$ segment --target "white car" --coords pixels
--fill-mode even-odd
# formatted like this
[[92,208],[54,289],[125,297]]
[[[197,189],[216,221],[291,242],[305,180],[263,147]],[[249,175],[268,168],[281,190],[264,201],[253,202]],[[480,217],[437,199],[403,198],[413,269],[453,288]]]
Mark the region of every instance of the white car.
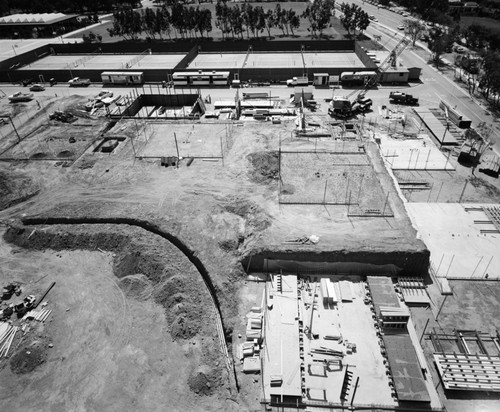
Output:
[[396,28],[399,30],[405,30],[405,26],[404,25],[400,25]]
[[113,97],[113,92],[106,90],[101,90],[95,97],[95,99],[101,100],[109,97]]

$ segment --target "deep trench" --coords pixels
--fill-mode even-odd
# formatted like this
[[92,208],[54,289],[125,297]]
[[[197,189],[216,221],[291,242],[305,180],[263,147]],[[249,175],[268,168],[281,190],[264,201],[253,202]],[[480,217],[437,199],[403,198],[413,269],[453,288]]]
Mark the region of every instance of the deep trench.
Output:
[[[167,240],[179,249],[197,269],[209,291],[210,295],[217,310],[224,336],[223,344],[226,346],[226,353],[230,356],[226,342],[232,338],[232,332],[229,336],[225,326],[220,305],[215,288],[208,272],[202,262],[188,246],[177,237],[169,233],[162,230],[155,225],[147,221],[130,218],[82,218],[48,217],[28,217],[20,219],[25,226],[46,225],[70,225],[93,224],[109,224],[126,225],[139,227],[149,232],[159,236]],[[228,373],[230,378],[233,377],[236,389],[239,393],[239,387],[234,362],[230,361],[228,365]]]

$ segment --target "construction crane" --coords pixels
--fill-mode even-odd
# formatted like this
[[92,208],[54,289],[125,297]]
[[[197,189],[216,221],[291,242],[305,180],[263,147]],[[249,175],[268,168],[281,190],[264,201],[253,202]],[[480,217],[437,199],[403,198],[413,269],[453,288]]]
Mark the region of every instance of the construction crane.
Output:
[[328,113],[333,116],[343,117],[347,117],[359,112],[364,112],[370,109],[372,103],[371,99],[366,99],[365,96],[368,90],[379,82],[383,73],[390,67],[396,67],[397,60],[400,55],[410,43],[411,39],[405,36],[398,43],[376,70],[377,75],[372,77],[367,78],[363,89],[359,90],[355,90],[346,96],[333,97]]

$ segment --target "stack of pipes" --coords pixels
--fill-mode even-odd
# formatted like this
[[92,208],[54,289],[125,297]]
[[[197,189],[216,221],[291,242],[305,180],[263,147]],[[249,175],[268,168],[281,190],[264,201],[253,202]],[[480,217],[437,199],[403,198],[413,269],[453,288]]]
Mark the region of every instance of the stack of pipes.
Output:
[[12,326],[8,324],[5,323],[3,324],[8,326],[1,329],[4,331],[0,337],[0,344],[3,344],[0,348],[0,358],[3,357],[7,357],[9,351],[16,334],[19,329],[20,328],[16,326]]
[[44,322],[48,317],[51,314],[52,310],[46,309],[38,309],[28,312],[23,318],[23,319],[27,319],[32,318],[40,322]]

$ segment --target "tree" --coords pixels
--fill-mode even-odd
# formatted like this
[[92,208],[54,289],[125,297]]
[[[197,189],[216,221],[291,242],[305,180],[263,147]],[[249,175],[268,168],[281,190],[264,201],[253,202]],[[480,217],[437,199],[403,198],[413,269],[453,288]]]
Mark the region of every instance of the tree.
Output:
[[275,26],[282,30],[283,35],[285,35],[285,31],[286,13],[281,7],[281,6],[278,2],[275,7],[274,14],[274,18]]
[[477,49],[482,49],[488,46],[489,43],[488,38],[492,32],[485,27],[481,25],[477,24],[472,24],[462,31],[462,35],[465,39],[466,45],[469,47]]
[[167,7],[163,7],[156,9],[155,24],[155,30],[159,35],[161,40],[163,33],[166,33],[170,39],[171,27],[171,17]]
[[177,3],[172,6],[171,11],[171,24],[174,28],[176,35],[177,39],[177,33],[181,34],[181,38],[184,38],[186,33],[186,10],[185,6],[179,3]]
[[273,10],[269,9],[265,12],[264,19],[265,27],[268,33],[268,37],[271,37],[271,30],[274,26],[275,28],[275,18]]
[[439,67],[441,56],[447,49],[451,47],[456,37],[457,31],[457,27],[452,30],[444,29],[440,27],[433,27],[428,33],[426,37],[426,42],[427,40],[429,50],[433,53],[432,59],[436,66]]
[[305,10],[302,14],[302,17],[307,19],[309,21],[310,25],[309,31],[311,31],[312,35],[315,36],[317,31],[319,36],[321,36],[325,28],[330,24],[330,20],[334,12],[335,0],[313,0],[313,3],[308,5]]
[[412,41],[412,45],[415,46],[416,41],[424,31],[425,30],[425,26],[419,21],[410,19],[406,19],[402,22],[405,27],[405,33],[409,36]]
[[300,19],[299,17],[293,9],[289,9],[287,12],[287,18],[291,33],[294,35],[294,30],[299,28],[300,26]]
[[258,37],[259,33],[262,33],[266,27],[265,17],[265,13],[262,7],[260,6],[256,6],[254,10],[256,15],[255,20],[255,26],[254,28],[255,32],[255,36]]
[[226,1],[228,0],[218,0],[215,8],[216,12],[216,19],[215,24],[218,29],[221,30],[223,40],[227,34],[231,32],[230,19],[231,11],[229,7],[227,6]]
[[363,31],[369,26],[370,22],[369,15],[358,6],[354,4],[342,3],[341,8],[343,15],[340,20],[342,24],[347,31],[349,36],[351,36],[351,32],[355,37],[356,30]]
[[138,35],[143,32],[142,25],[142,21],[140,13],[131,9],[124,10],[113,13],[114,20],[113,23],[113,27],[107,29],[111,37],[116,36],[122,37],[124,40],[137,39]]
[[242,16],[241,11],[238,5],[233,6],[235,7],[230,8],[230,16],[229,14],[230,20],[229,18],[230,23],[231,31],[233,35],[233,39],[236,36],[240,37],[242,40],[243,36],[243,20]]
[[483,62],[481,75],[479,77],[479,86],[485,98],[489,101],[490,95],[497,95],[497,105],[498,103],[498,95],[500,91],[500,53],[496,51],[489,51],[483,54]]
[[212,23],[211,25],[212,18],[212,14],[210,10],[208,9],[204,9],[200,10],[197,6],[196,13],[196,27],[200,34],[203,39],[203,32],[206,32],[208,37],[208,33],[212,31]]
[[243,24],[245,25],[247,34],[247,38],[250,38],[250,32],[254,33],[256,22],[256,18],[257,16],[254,9],[252,5],[248,3],[245,3],[242,7],[241,12],[242,10],[242,16]]
[[146,9],[142,11],[141,16],[144,31],[150,38],[155,39],[155,36],[157,32],[156,19],[156,14],[152,9],[148,8],[146,8]]

